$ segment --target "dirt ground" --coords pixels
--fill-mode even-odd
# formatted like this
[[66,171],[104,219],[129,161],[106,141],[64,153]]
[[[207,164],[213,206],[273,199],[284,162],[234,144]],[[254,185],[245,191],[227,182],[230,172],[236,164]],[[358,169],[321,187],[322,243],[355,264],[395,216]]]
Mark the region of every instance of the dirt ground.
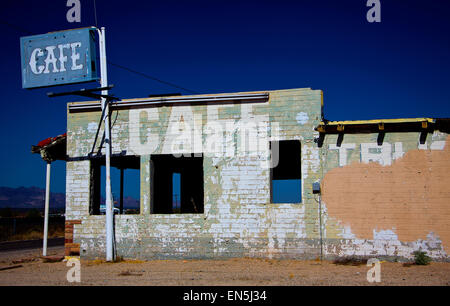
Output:
[[[369,266],[338,265],[327,261],[276,260],[243,258],[223,260],[157,260],[144,262],[140,261],[124,261],[116,263],[106,263],[100,260],[94,261],[81,260],[81,283],[68,283],[66,276],[71,267],[67,267],[65,262],[44,263],[39,257],[40,250],[3,252],[0,255],[0,286],[18,285],[148,285],[153,286],[166,285],[203,286],[201,285],[247,286],[286,285],[402,285],[450,285],[450,263],[432,263],[427,266],[418,266],[414,265],[406,267],[401,263],[385,262],[381,263],[381,283],[369,283],[366,277]],[[63,253],[61,246],[49,250],[50,255]],[[22,265],[13,269],[1,270],[1,268]]]

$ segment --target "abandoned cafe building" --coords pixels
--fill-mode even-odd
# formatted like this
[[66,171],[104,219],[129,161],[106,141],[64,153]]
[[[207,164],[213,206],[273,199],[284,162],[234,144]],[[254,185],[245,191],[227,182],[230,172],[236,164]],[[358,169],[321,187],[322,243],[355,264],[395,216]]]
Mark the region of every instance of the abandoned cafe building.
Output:
[[[262,258],[329,259],[348,256],[375,257],[390,260],[410,260],[416,250],[424,251],[435,260],[450,260],[450,118],[427,118],[345,121],[327,121],[323,114],[323,91],[306,88],[298,89],[184,96],[172,96],[114,101],[111,106],[112,157],[110,166],[121,170],[121,179],[127,184],[127,171],[138,171],[140,193],[139,208],[134,214],[123,213],[122,196],[114,195],[119,212],[114,214],[114,247],[117,257],[142,259],[258,257]],[[100,101],[69,103],[67,109],[67,134],[52,138],[34,148],[45,160],[66,160],[66,255],[79,255],[83,258],[105,258],[105,217],[101,212],[101,188],[106,182],[101,170],[105,161]],[[174,207],[174,173],[180,178],[179,199]],[[292,196],[287,200],[282,198],[278,189]]]

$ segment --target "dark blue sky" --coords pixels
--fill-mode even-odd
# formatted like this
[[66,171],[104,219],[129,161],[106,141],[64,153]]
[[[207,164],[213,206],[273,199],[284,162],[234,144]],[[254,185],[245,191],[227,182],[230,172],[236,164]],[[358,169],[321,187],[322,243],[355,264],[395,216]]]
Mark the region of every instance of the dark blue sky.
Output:
[[[211,93],[308,87],[324,90],[325,117],[330,120],[413,117],[450,117],[450,34],[450,1],[381,0],[381,23],[368,23],[366,19],[366,0],[250,1],[116,1],[96,0],[98,25],[107,27],[107,60],[201,93]],[[68,86],[51,89],[23,90],[21,86],[19,37],[28,35],[41,34],[52,31],[95,25],[93,0],[82,0],[81,23],[68,23],[66,19],[66,1],[2,1],[0,12],[1,49],[1,115],[0,126],[3,144],[0,154],[0,186],[45,186],[45,165],[38,155],[30,154],[30,146],[45,138],[64,133],[66,128],[66,103],[77,99],[69,97],[49,99],[45,92],[87,87],[95,85]],[[151,94],[181,91],[109,65],[108,70],[109,82],[116,85],[113,93],[122,98],[144,97]],[[52,191],[65,192],[65,164],[57,161],[53,166]]]

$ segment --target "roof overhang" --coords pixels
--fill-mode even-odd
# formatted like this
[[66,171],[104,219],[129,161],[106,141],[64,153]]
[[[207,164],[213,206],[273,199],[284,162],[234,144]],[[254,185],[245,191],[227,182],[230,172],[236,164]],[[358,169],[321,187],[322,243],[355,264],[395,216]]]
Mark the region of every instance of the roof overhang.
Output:
[[[246,103],[268,102],[269,97],[269,93],[246,93],[244,94],[230,94],[210,95],[188,96],[163,97],[139,99],[135,99],[115,101],[110,103],[111,110],[115,110],[158,106],[198,105],[207,104]],[[92,102],[81,102],[69,103],[68,108],[69,112],[101,111],[101,103],[97,100]]]
[[431,118],[404,118],[400,119],[384,119],[366,120],[344,121],[323,121],[314,129],[322,133],[330,134],[349,133],[364,133],[387,132],[406,132],[410,131],[439,130],[448,131],[449,127],[450,119],[446,118],[437,119]]
[[32,153],[39,153],[42,159],[48,162],[51,162],[57,160],[67,160],[66,151],[67,136],[65,132],[65,134],[59,135],[55,137],[50,137],[41,141],[36,145],[32,145],[31,150]]

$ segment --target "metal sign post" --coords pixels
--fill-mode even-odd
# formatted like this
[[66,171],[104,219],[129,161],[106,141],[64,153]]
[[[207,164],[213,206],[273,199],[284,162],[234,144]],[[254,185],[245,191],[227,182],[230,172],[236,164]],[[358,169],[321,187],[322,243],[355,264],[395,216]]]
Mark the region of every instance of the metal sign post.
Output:
[[[114,244],[113,221],[113,204],[111,188],[110,163],[111,153],[110,107],[110,101],[114,100],[118,100],[118,98],[109,95],[108,91],[113,85],[108,85],[107,74],[107,66],[105,40],[105,29],[103,26],[101,29],[95,28],[98,31],[99,38],[100,73],[101,87],[93,89],[84,89],[76,91],[60,93],[48,93],[48,97],[55,97],[69,95],[76,95],[98,99],[101,99],[101,105],[105,129],[105,137],[104,141],[105,145],[106,167],[106,212],[105,216],[106,232],[106,261],[115,261]],[[101,94],[93,93],[100,90],[101,90]]]
[[[102,90],[102,97],[101,99],[102,111],[104,115],[105,131],[105,145],[106,167],[106,186],[105,190],[106,194],[106,211],[105,215],[106,219],[106,261],[114,261],[113,242],[113,216],[112,197],[111,188],[110,165],[111,144],[110,129],[110,118],[109,99],[103,96],[108,96],[108,90]],[[98,28],[100,48],[100,57],[101,87],[108,87],[107,74],[107,67],[105,41],[105,29],[103,26],[100,31]]]
[[43,247],[43,256],[47,256],[47,249],[48,229],[48,219],[49,209],[50,189],[50,180],[51,166],[51,162],[47,160],[46,173],[46,182],[45,201],[45,205],[44,222],[44,226]]

